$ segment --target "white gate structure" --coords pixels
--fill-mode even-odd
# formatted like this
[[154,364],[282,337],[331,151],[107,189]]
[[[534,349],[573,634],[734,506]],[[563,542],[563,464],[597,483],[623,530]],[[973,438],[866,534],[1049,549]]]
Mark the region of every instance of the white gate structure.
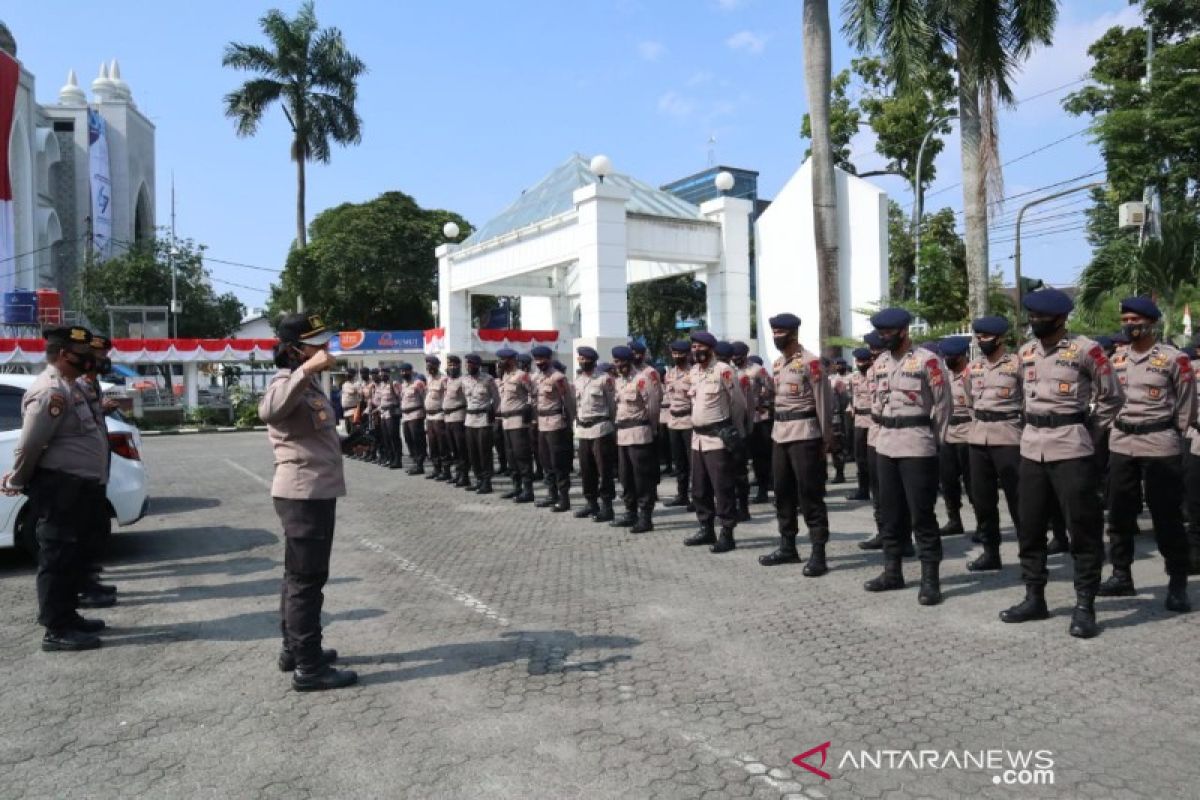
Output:
[[559,343],[571,345],[571,353],[557,353],[568,362],[576,346],[591,345],[606,359],[613,346],[626,343],[629,332],[626,292],[628,285],[690,272],[707,286],[707,328],[720,338],[750,340],[749,231],[752,203],[725,195],[697,206],[627,175],[613,172],[602,179],[593,174],[585,157],[574,155],[460,244],[444,244],[435,250],[439,261],[439,325],[445,333],[444,353],[465,353],[471,348],[470,294],[520,296],[523,329],[559,330]]

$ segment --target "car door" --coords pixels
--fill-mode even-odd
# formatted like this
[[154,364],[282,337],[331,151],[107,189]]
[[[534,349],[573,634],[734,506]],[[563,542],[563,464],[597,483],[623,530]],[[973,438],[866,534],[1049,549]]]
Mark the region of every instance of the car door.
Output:
[[[15,445],[19,436],[22,423],[21,404],[25,389],[19,387],[0,384],[0,475],[9,472],[13,466]],[[14,542],[14,530],[17,512],[25,499],[21,494],[12,498],[0,493],[0,547],[12,546]]]

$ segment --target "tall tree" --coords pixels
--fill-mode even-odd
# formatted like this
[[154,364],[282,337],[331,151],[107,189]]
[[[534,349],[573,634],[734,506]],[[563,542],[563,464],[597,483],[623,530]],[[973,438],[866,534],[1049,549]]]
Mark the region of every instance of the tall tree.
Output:
[[999,103],[1015,103],[1011,82],[1013,72],[1038,44],[1049,44],[1058,13],[1057,0],[844,0],[844,28],[861,51],[876,48],[892,68],[901,87],[919,87],[938,66],[934,54],[951,55],[956,63],[962,160],[963,194],[970,304],[973,315],[987,313],[989,273],[987,227],[989,196],[996,201],[1002,192],[997,121]]
[[804,70],[812,132],[812,181],[813,225],[817,264],[818,292],[821,309],[820,337],[822,350],[830,349],[826,343],[842,334],[838,254],[838,203],[830,118],[832,68],[831,39],[828,0],[804,0],[803,16]]
[[706,288],[704,284],[696,281],[691,273],[630,285],[627,290],[628,306],[628,319],[631,335],[638,335],[644,338],[651,356],[664,356],[670,343],[677,335],[676,324],[678,319],[698,319],[705,313],[706,301]]
[[355,108],[358,78],[366,72],[365,63],[349,51],[338,28],[319,29],[312,0],[305,0],[292,20],[275,8],[269,11],[258,21],[269,46],[231,42],[226,46],[222,62],[227,67],[259,74],[225,96],[225,114],[236,121],[238,136],[254,136],[268,108],[278,101],[293,133],[289,152],[297,170],[296,245],[306,247],[306,161],[330,162],[332,143],[347,145],[360,143],[362,122]]

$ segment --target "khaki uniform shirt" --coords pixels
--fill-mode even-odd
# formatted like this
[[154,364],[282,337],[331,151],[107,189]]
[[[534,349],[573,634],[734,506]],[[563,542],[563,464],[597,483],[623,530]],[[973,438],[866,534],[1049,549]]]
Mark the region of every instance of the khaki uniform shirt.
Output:
[[465,422],[467,401],[464,391],[464,378],[461,374],[458,378],[447,377],[445,384],[442,404],[443,418],[446,423]]
[[533,395],[533,384],[530,374],[519,369],[515,369],[504,374],[499,383],[499,395],[500,399],[498,414],[501,419],[502,428],[508,430],[526,427],[526,416],[530,408]]
[[[791,358],[780,355],[773,364],[775,392],[775,421],[772,427],[772,440],[781,443],[818,439],[831,445],[834,408],[833,388],[826,377],[819,357],[801,346]],[[779,417],[801,413],[807,418],[787,420]]]
[[343,416],[348,418],[353,416],[363,399],[362,387],[358,382],[351,380],[346,380],[341,386],[341,402],[343,410]]
[[537,424],[540,431],[554,431],[572,428],[576,414],[575,394],[562,371],[552,369],[548,372],[543,374],[537,386],[536,403]]
[[761,365],[748,361],[745,372],[757,386],[757,390],[753,410],[753,423],[770,421],[775,390],[771,371]]
[[442,373],[435,376],[429,376],[426,382],[425,407],[427,419],[434,421],[442,421],[444,417],[442,409],[447,386],[449,379]]
[[676,430],[688,430],[692,428],[691,415],[692,411],[691,384],[691,369],[683,369],[673,366],[667,370],[664,381],[664,408],[667,414],[667,424],[669,429]]
[[465,428],[486,428],[492,424],[492,417],[501,404],[495,378],[481,369],[477,375],[464,374],[461,378],[462,388],[466,403],[465,418]]
[[[951,400],[945,365],[932,351],[922,347],[915,347],[897,357],[888,350],[881,354],[878,363],[878,392],[881,402],[881,423],[876,442],[877,452],[882,456],[893,458],[934,457],[944,439],[951,413]],[[885,421],[905,417],[926,417],[929,423],[907,428],[888,428]]]
[[[1113,358],[1112,365],[1124,394],[1124,404],[1116,417],[1109,441],[1110,451],[1133,457],[1160,457],[1177,456],[1182,452],[1183,440],[1196,418],[1195,393],[1195,377],[1188,357],[1170,344],[1160,343],[1140,355],[1131,348],[1127,352]],[[1118,427],[1122,423],[1138,425],[1161,422],[1171,424],[1167,430],[1142,433],[1126,433]]]
[[[1023,423],[1019,415],[1023,412],[1024,399],[1023,378],[1020,362],[1020,356],[1016,353],[1007,352],[994,362],[983,356],[974,359],[967,368],[970,375],[972,404],[975,414],[967,440],[970,444],[985,446],[1018,446],[1021,442]],[[1014,419],[998,421],[986,421],[979,418],[979,412],[1014,414]]]
[[[576,432],[579,439],[595,439],[612,434],[616,430],[613,422],[616,412],[615,381],[606,374],[595,370],[590,374],[581,372],[574,380],[574,391],[577,409]],[[585,427],[583,422],[592,423]]]
[[[693,366],[689,374],[689,392],[692,405],[691,421],[693,428],[711,425],[727,421],[732,422],[744,436],[748,433],[745,427],[745,395],[738,383],[733,366],[716,361],[714,356],[707,367]],[[692,450],[708,451],[725,449],[724,441],[714,434],[703,434],[693,431]]]
[[318,378],[308,376],[301,370],[280,369],[271,380],[259,404],[259,416],[268,426],[268,437],[273,449],[276,469],[271,491],[273,497],[292,499],[329,499],[346,495],[340,440],[336,430],[337,422],[330,401],[321,390]]
[[104,440],[107,454],[104,460],[104,474],[101,482],[107,486],[111,470],[111,446],[108,439],[108,432],[106,418],[103,408],[103,391],[98,378],[94,381],[82,375],[76,382],[84,393],[99,427],[104,436]]
[[[1098,432],[1110,426],[1123,401],[1121,389],[1103,349],[1095,341],[1068,333],[1047,352],[1038,338],[1026,343],[1019,351],[1022,371],[1026,416],[1052,414],[1087,414],[1090,404],[1093,408],[1093,424]],[[1094,453],[1093,437],[1086,424],[1067,425],[1056,428],[1037,427],[1027,423],[1021,437],[1021,455],[1034,461],[1047,462],[1088,457]]]
[[868,431],[868,448],[876,448],[878,435],[880,427],[879,422],[882,413],[883,401],[880,391],[880,360],[878,356],[873,362],[867,373],[869,389],[871,396],[871,425]]
[[9,485],[17,490],[26,488],[36,469],[54,470],[102,483],[107,480],[109,446],[102,416],[98,417],[82,388],[63,377],[56,367],[48,364],[25,393],[22,402],[22,428],[14,450],[14,458]]
[[382,381],[375,384],[374,397],[374,404],[379,408],[382,418],[387,419],[399,415],[398,407],[399,399],[396,393],[394,384],[390,381]]
[[854,428],[870,429],[872,424],[871,417],[871,390],[870,379],[868,375],[856,371],[850,378],[851,392],[851,414],[854,416]]
[[615,418],[618,445],[641,445],[653,442],[660,405],[658,382],[652,384],[645,370],[636,373],[631,370],[629,377],[618,377],[615,382],[616,413]]
[[399,397],[400,408],[402,422],[417,421],[425,418],[426,382],[415,378],[408,382],[398,381],[394,387]]
[[969,369],[965,368],[957,373],[948,370],[952,405],[952,412],[945,438],[946,444],[968,444],[973,420],[972,398]]

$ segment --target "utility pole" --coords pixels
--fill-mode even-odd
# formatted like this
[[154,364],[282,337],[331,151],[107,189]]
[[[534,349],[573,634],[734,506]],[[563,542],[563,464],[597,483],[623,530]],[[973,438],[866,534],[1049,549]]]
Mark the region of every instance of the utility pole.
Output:
[[914,277],[919,273],[921,240],[921,225],[923,218],[923,183],[922,179],[923,167],[923,153],[930,137],[941,125],[952,119],[956,119],[958,115],[954,113],[940,118],[934,121],[925,134],[919,147],[915,165],[913,185],[914,197],[914,206],[912,222],[914,246]]
[[1060,191],[1029,201],[1019,209],[1016,220],[1015,233],[1014,262],[1014,276],[1017,294],[1016,313],[1019,328],[1021,324],[1023,313],[1023,298],[1021,262],[1021,230],[1024,214],[1031,207],[1081,191],[1103,186],[1106,184],[1102,181],[1097,181]]
[[177,254],[176,239],[176,215],[174,175],[172,170],[171,185],[171,242],[168,254],[168,258],[171,275],[171,301],[170,306],[172,326],[171,338],[178,338],[178,324],[179,306],[177,298],[177,272],[175,264],[175,258]]

